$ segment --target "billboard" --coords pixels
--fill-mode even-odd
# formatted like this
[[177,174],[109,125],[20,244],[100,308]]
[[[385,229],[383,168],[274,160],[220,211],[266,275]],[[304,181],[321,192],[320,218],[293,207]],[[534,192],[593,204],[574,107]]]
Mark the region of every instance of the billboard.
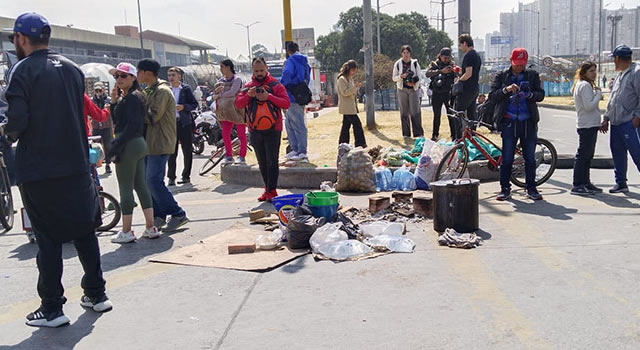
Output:
[[[309,50],[315,48],[315,41],[314,28],[301,28],[297,29],[292,29],[292,40],[298,44],[301,51]],[[287,49],[285,47],[284,30],[281,30],[281,35],[282,45],[283,49]]]
[[512,44],[513,40],[513,37],[511,36],[492,36],[491,39],[491,45],[508,45]]

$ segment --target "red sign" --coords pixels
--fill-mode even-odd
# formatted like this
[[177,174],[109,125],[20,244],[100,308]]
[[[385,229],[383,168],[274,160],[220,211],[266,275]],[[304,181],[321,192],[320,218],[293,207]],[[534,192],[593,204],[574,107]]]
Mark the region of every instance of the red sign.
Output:
[[326,75],[327,74],[321,74],[320,77],[320,79],[322,83],[326,83],[327,80]]

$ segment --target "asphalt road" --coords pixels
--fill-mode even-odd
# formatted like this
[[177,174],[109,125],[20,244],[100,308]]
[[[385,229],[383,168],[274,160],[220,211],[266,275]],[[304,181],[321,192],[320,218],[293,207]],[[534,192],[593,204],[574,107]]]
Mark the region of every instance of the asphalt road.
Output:
[[[238,221],[248,223],[247,211],[258,206],[259,189],[221,184],[216,177],[193,177],[195,185],[175,188],[176,197],[193,221],[181,232],[122,246],[109,243],[112,233],[102,234],[99,238],[109,297],[115,305],[114,311],[101,315],[81,309],[79,302],[82,271],[72,245],[64,245],[66,295],[70,300],[64,307],[73,324],[60,329],[37,329],[24,326],[24,316],[37,308],[35,255],[38,251],[17,228],[0,236],[0,349],[409,349],[513,349],[517,348],[596,349],[636,349],[640,347],[640,296],[636,291],[640,275],[640,237],[640,174],[632,168],[629,178],[632,194],[622,195],[603,194],[588,198],[569,195],[571,170],[559,170],[541,190],[546,200],[533,203],[517,190],[511,202],[495,202],[498,186],[494,183],[480,185],[480,224],[484,245],[471,251],[438,247],[431,221],[408,226],[408,235],[417,243],[416,253],[391,255],[365,261],[344,263],[316,262],[307,255],[273,271],[261,274],[227,270],[149,263],[148,259],[155,255],[195,243],[221,231]],[[594,183],[608,187],[613,183],[612,170],[592,170]],[[341,204],[367,207],[366,195],[342,195]],[[117,193],[114,175],[103,180],[108,192]],[[138,233],[142,232],[142,213],[137,209],[133,217]]]

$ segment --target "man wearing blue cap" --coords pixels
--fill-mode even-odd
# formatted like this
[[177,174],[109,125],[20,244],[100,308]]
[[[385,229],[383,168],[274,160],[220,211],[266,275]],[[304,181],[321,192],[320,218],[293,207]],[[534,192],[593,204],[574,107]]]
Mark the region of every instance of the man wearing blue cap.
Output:
[[608,191],[612,193],[625,193],[629,191],[627,184],[627,153],[630,154],[636,166],[640,172],[640,66],[632,61],[632,51],[627,45],[618,45],[609,57],[614,57],[615,70],[621,72],[615,79],[602,126],[602,130],[606,133],[611,123],[610,144],[613,159],[616,185]]
[[36,235],[38,247],[37,262],[39,274],[37,287],[42,306],[27,316],[27,325],[41,327],[56,327],[70,323],[69,318],[61,311],[66,299],[61,281],[63,269],[62,243],[73,241],[84,271],[81,285],[84,291],[80,304],[97,312],[104,312],[112,309],[112,305],[105,294],[105,281],[102,275],[99,247],[95,232],[101,221],[97,192],[89,171],[88,148],[83,111],[84,77],[81,71],[75,64],[64,57],[48,50],[51,27],[45,18],[35,13],[25,13],[17,18],[10,39],[15,46],[19,61],[11,70],[5,95],[8,105],[6,114],[8,121],[4,131],[8,140],[12,142],[19,141],[16,152],[16,175],[22,198]]

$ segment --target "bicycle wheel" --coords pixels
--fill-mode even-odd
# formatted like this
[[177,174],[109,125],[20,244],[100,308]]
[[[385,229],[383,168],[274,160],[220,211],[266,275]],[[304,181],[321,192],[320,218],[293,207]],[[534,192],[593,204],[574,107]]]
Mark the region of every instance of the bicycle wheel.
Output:
[[437,169],[434,177],[434,181],[454,179],[462,178],[467,167],[469,156],[467,147],[462,142],[454,146],[451,150],[447,151],[440,162]]
[[202,166],[199,171],[199,175],[204,176],[214,168],[221,162],[224,157],[225,153],[225,151],[224,147],[219,147],[216,151],[212,153],[212,154]]
[[99,200],[101,212],[102,220],[102,225],[95,230],[100,231],[106,231],[110,230],[116,226],[119,222],[122,214],[120,205],[116,198],[109,194],[105,192],[99,191]]
[[[537,187],[549,180],[556,168],[557,160],[557,151],[551,142],[547,140],[539,138],[536,143],[535,156],[535,183]],[[518,144],[514,160],[511,178],[511,182],[515,185],[522,188],[526,188],[526,179],[524,159],[522,155],[522,150],[520,145]]]
[[197,155],[203,154],[205,146],[205,142],[203,138],[197,137],[199,138],[194,138],[193,143],[193,147],[192,152]]
[[1,172],[0,181],[0,224],[8,231],[12,229],[14,222],[14,209],[13,200],[10,183],[6,167],[3,160],[0,164],[0,174]]

